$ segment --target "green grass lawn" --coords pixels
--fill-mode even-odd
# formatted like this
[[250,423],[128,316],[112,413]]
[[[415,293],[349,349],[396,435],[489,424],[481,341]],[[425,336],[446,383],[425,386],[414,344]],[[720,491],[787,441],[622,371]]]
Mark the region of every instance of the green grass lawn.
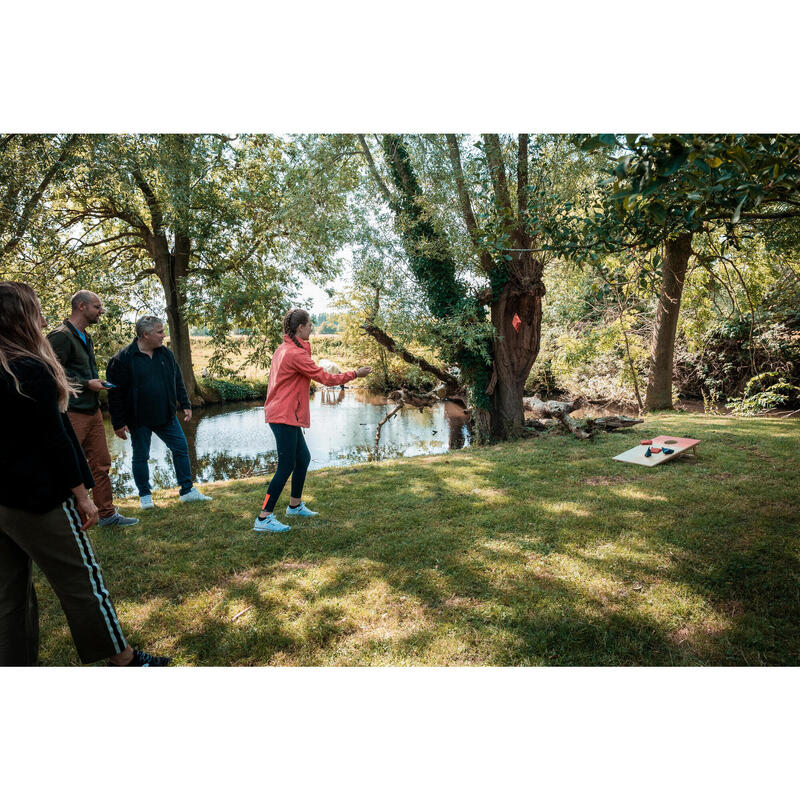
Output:
[[[585,443],[559,434],[509,444],[309,473],[304,499],[322,515],[314,520],[292,520],[290,533],[263,535],[250,530],[266,489],[262,478],[208,485],[213,504],[179,505],[176,491],[156,493],[157,510],[139,513],[137,501],[123,501],[120,510],[143,518],[136,528],[91,532],[123,628],[134,645],[173,656],[177,665],[795,665],[800,664],[800,488],[800,421],[749,419],[671,413],[651,416],[638,428]],[[664,433],[702,439],[698,455],[650,469],[613,461],[612,457],[645,437]],[[43,664],[78,664],[66,622],[51,589],[38,573]],[[278,506],[282,520],[289,488]]]

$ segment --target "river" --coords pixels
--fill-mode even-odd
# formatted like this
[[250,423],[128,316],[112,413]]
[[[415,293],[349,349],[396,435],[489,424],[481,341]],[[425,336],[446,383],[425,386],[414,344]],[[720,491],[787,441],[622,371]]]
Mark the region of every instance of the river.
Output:
[[[351,388],[329,390],[322,387],[311,396],[311,427],[304,432],[312,458],[309,469],[313,470],[332,465],[345,465],[401,456],[441,453],[469,445],[470,438],[466,416],[458,405],[447,401],[427,409],[404,408],[382,427],[380,446],[375,447],[376,426],[394,406],[386,397]],[[277,464],[274,436],[264,420],[263,402],[218,404],[194,410],[192,421],[180,422],[186,435],[194,474],[198,483],[272,474]],[[106,433],[112,459],[111,478],[115,498],[137,494],[132,478],[130,440],[121,440],[115,436],[106,414]],[[151,482],[154,489],[175,487],[175,475],[168,449],[153,435],[150,457]]]

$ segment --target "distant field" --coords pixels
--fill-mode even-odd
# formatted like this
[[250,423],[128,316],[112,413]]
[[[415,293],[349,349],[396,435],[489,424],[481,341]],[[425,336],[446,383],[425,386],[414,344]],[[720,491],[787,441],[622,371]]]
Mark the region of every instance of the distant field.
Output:
[[[245,365],[245,361],[252,353],[252,348],[247,345],[248,336],[238,335],[232,338],[242,343],[242,350],[238,357],[232,359],[229,366],[239,372],[240,376],[249,380],[266,380],[268,372],[262,368],[251,365]],[[200,376],[204,368],[208,368],[209,362],[213,354],[212,338],[205,336],[190,336],[192,356],[196,375]],[[338,334],[324,334],[311,337],[312,351],[317,358],[323,358],[330,344],[340,339]]]

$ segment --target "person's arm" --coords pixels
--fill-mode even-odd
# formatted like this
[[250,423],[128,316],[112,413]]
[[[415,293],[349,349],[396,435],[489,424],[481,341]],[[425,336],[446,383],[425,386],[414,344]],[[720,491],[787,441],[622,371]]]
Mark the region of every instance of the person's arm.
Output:
[[[334,374],[328,373],[321,367],[316,364],[304,350],[302,352],[298,352],[294,361],[294,366],[299,372],[307,377],[327,386],[333,386],[342,385],[359,377],[356,371],[349,371],[342,373]],[[363,370],[367,368],[359,368]]]
[[69,335],[61,331],[52,331],[47,337],[59,361],[62,365],[69,381],[84,391],[88,388],[94,388],[90,386],[91,380],[79,374],[72,369],[70,364],[71,346],[69,339]]
[[89,467],[75,437],[68,419],[58,409],[58,395],[55,380],[43,363],[38,362],[29,369],[29,375],[21,384],[24,393],[34,400],[36,420],[35,424],[50,444],[50,448],[42,457],[47,459],[54,465],[68,487],[84,485],[90,488],[94,485]]
[[126,403],[127,381],[124,367],[120,362],[118,355],[114,355],[110,360],[107,366],[106,373],[107,382],[113,384],[114,388],[108,388],[108,406],[113,430],[117,431],[127,428],[128,422],[126,418]]
[[168,348],[167,351],[172,359],[175,371],[175,383],[176,395],[179,407],[184,410],[191,410],[191,406],[182,376],[180,367],[173,353]]

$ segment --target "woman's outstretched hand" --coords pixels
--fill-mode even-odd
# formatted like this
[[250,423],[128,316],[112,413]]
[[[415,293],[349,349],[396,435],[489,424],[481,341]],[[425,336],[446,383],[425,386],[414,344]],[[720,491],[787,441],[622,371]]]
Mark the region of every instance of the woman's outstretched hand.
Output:
[[365,377],[371,372],[372,368],[369,366],[362,366],[356,370],[356,377]]

